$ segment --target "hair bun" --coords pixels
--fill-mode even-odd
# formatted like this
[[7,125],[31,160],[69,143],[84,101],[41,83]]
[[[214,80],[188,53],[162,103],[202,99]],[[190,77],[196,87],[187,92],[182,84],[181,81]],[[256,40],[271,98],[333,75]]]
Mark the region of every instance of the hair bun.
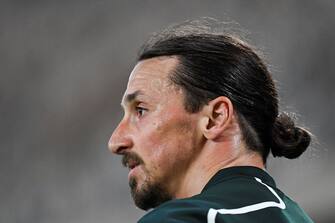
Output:
[[271,150],[274,157],[278,156],[279,157],[283,156],[290,159],[293,159],[298,157],[306,150],[310,143],[311,139],[311,134],[306,130],[300,127],[296,127],[294,121],[289,115],[285,113],[281,113],[276,119],[272,131],[272,143]]

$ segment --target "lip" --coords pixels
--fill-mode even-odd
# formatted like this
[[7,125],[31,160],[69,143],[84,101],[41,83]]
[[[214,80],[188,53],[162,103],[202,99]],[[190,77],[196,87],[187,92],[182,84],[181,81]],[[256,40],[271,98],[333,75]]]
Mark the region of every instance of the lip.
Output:
[[128,180],[132,177],[134,177],[139,170],[140,166],[141,165],[136,165],[135,167],[131,168],[128,174]]

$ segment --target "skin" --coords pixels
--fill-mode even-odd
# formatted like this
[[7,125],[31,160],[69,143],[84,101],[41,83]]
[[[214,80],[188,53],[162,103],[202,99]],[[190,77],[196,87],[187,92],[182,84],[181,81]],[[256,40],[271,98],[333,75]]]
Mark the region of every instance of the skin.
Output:
[[[246,148],[241,133],[231,101],[227,98],[222,96],[211,101],[196,113],[188,113],[184,107],[184,95],[182,90],[170,82],[169,76],[179,62],[176,57],[158,57],[138,62],[130,75],[127,87],[121,104],[125,111],[124,116],[113,133],[108,144],[110,150],[115,154],[123,155],[123,164],[140,164],[130,170],[128,177],[135,202],[142,209],[153,208],[163,202],[170,199],[189,197],[200,193],[203,188],[212,176],[221,169],[233,166],[255,166],[264,169],[264,165],[260,155]],[[142,205],[141,200],[154,188],[159,188],[159,194],[164,194],[163,198],[159,199],[148,205]]]

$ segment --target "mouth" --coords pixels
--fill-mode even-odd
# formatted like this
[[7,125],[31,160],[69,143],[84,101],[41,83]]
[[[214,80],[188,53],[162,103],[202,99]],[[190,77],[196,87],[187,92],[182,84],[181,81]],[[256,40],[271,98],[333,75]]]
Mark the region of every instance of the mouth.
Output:
[[127,166],[129,170],[131,170],[140,165],[140,163],[134,160],[129,160],[126,165]]
[[138,174],[139,168],[137,167],[140,167],[140,163],[133,160],[129,160],[126,164],[126,168],[127,166],[129,171],[128,176],[128,180],[131,180],[132,178],[136,178],[134,177]]
[[129,153],[125,154],[122,158],[122,162],[123,166],[129,168],[127,169],[132,170],[134,169],[138,166],[142,164],[143,164],[143,162],[141,158],[136,154],[132,153]]

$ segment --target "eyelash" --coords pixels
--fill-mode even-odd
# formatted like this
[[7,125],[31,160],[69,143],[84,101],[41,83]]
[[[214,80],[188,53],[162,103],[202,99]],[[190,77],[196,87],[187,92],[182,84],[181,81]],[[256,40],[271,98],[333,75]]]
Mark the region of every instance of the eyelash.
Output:
[[[142,107],[138,106],[135,107],[135,108],[137,116],[140,117],[142,117],[144,114],[143,113],[147,111],[148,111],[148,110]],[[142,114],[139,114],[141,113],[142,111]]]

